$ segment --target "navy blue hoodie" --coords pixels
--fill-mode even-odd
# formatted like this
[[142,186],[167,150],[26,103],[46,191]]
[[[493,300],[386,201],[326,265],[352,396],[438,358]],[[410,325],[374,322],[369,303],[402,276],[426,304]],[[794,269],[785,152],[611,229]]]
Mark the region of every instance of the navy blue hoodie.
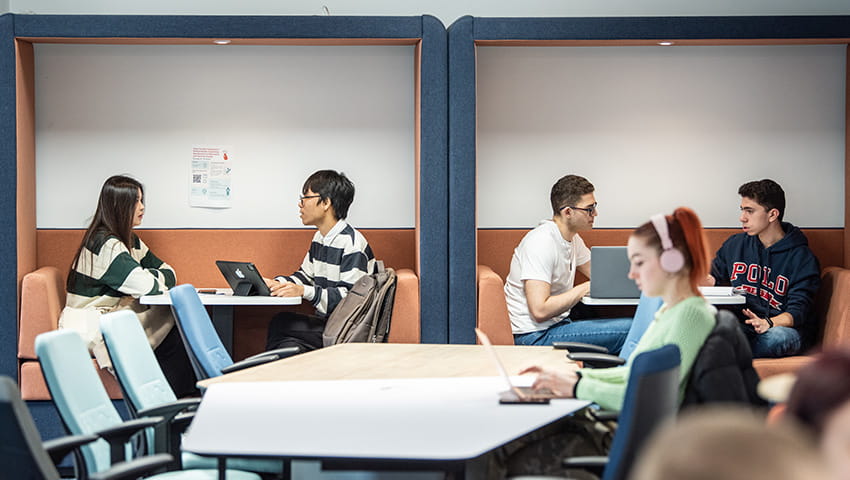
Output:
[[787,222],[782,222],[785,237],[766,249],[757,236],[751,236],[744,233],[736,234],[727,239],[718,251],[712,264],[711,273],[718,285],[730,285],[745,289],[746,307],[761,317],[772,316],[787,312],[793,316],[794,326],[804,338],[810,338],[815,326],[812,309],[813,300],[820,285],[820,271],[819,262],[810,249],[806,238],[800,229]]

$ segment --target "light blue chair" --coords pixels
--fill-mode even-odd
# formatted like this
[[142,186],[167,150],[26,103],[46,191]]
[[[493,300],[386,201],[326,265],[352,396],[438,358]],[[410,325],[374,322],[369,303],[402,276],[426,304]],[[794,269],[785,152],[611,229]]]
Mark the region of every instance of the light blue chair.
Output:
[[[183,429],[181,425],[175,425],[171,419],[179,419],[182,413],[192,409],[201,401],[197,397],[178,400],[163,374],[139,321],[135,314],[128,309],[102,315],[100,323],[101,331],[129,412],[135,417],[162,416],[168,420],[156,426],[153,432],[148,432],[148,444],[151,451],[168,452],[181,462],[184,469],[205,468],[216,468],[216,459],[203,457],[180,451],[180,434]],[[286,476],[286,462],[272,460],[227,459],[228,466],[235,469]]]
[[169,290],[172,306],[172,310],[184,344],[198,380],[219,376],[223,374],[297,354],[300,350],[296,347],[290,347],[264,352],[235,363],[225,348],[195,288],[189,284],[183,284]]
[[646,330],[654,319],[657,312],[663,304],[663,299],[660,297],[651,297],[641,294],[629,332],[622,348],[618,356],[626,360],[628,360]]
[[[0,376],[0,462],[3,466],[0,478],[8,479],[49,480],[60,480],[60,475],[54,465],[69,453],[78,451],[80,447],[98,439],[97,435],[83,435],[62,437],[43,443],[32,417],[22,399],[16,384],[10,377]],[[127,478],[136,478],[141,475],[163,467],[171,461],[171,456],[163,454],[138,459],[132,462],[119,464],[106,471],[88,476],[93,480],[119,480]],[[87,472],[83,470],[78,473],[78,478],[86,478]],[[165,477],[149,477],[154,479]]]
[[[58,330],[40,334],[35,341],[35,348],[47,385],[60,416],[68,431],[74,435],[96,434],[103,437],[105,433],[111,441],[98,440],[82,448],[83,463],[88,472],[100,472],[109,469],[111,465],[131,457],[131,449],[128,441],[131,435],[140,430],[164,421],[163,417],[156,417],[123,422],[108,396],[91,361],[89,353],[80,336],[72,330]],[[151,478],[181,480],[218,479],[218,470],[212,469],[169,472]],[[256,474],[234,470],[226,470],[226,480],[261,480]],[[115,431],[119,432],[114,436],[110,434]],[[125,432],[125,428],[132,431]]]
[[662,297],[649,297],[642,294],[639,300],[631,326],[623,345],[618,355],[609,354],[604,347],[577,342],[564,342],[562,346],[569,349],[568,357],[573,360],[583,362],[584,366],[595,368],[621,365],[626,363],[645,332],[654,319],[663,302]]

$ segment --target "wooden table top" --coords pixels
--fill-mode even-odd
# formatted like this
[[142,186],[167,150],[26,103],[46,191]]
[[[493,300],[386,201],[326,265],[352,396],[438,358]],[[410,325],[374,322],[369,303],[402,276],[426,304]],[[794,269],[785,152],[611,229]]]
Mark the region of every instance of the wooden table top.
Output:
[[[199,382],[199,386],[204,387],[221,382],[248,382],[302,380],[381,379],[400,378],[472,377],[500,375],[491,357],[482,345],[433,344],[347,343],[324,348]],[[555,368],[567,368],[575,363],[566,358],[566,351],[546,346],[494,346],[496,352],[509,375],[516,375],[522,368],[533,365]]]

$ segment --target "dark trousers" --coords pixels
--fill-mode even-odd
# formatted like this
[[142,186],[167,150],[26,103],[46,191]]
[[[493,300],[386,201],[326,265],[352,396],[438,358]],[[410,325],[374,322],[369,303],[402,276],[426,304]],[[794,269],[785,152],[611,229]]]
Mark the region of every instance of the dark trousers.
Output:
[[195,396],[199,394],[196,385],[197,380],[189,358],[179,333],[178,329],[175,325],[160,344],[154,351],[157,360],[169,384],[177,397]]
[[299,348],[301,353],[317,349],[323,346],[322,334],[324,330],[326,319],[321,317],[290,312],[283,312],[274,316],[270,322],[267,337],[266,350],[271,350],[294,346]]

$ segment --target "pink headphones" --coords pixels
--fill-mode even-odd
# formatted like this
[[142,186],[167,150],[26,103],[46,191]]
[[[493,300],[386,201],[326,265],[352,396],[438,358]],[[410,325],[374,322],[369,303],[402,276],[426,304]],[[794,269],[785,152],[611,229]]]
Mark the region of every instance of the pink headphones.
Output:
[[660,256],[660,264],[663,270],[669,273],[677,273],[685,266],[685,260],[684,256],[680,250],[674,247],[668,231],[668,226],[666,218],[663,214],[656,214],[651,217],[651,221],[660,238],[663,251]]

